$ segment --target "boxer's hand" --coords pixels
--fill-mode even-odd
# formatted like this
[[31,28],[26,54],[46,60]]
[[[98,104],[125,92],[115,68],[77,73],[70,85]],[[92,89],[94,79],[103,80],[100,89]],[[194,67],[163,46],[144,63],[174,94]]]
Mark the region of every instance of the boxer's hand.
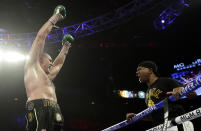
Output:
[[55,8],[54,13],[55,14],[61,14],[62,18],[66,17],[66,10],[64,6],[63,5],[59,5]]
[[182,90],[184,87],[177,87],[179,88],[174,88],[172,92],[167,92],[167,95],[173,95],[176,100],[180,99],[180,94]]
[[127,113],[126,116],[126,120],[128,121],[132,121],[132,117],[133,117],[137,114],[131,113]]
[[63,44],[63,46],[66,45],[64,46],[70,47],[71,45],[71,43],[67,41]]
[[74,37],[72,35],[68,34],[64,35],[64,36],[62,40],[62,45],[65,44],[69,46],[70,46],[73,41],[74,41]]

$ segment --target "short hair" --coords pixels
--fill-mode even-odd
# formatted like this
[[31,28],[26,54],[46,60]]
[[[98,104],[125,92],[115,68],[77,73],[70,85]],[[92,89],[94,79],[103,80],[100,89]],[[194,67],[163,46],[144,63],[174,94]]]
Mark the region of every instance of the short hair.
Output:
[[155,75],[159,76],[158,69],[158,67],[155,62],[148,60],[147,61],[143,61],[138,64],[138,68],[139,66],[144,67],[151,69],[153,70],[151,71],[153,71]]

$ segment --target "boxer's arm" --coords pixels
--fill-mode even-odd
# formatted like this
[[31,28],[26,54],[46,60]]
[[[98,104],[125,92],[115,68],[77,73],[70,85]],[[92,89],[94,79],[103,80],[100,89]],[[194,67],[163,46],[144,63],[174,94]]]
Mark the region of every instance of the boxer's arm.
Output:
[[44,52],[43,51],[45,44],[45,40],[47,35],[50,31],[53,26],[50,21],[47,21],[39,31],[33,43],[29,53],[29,59],[26,61],[25,68],[28,66],[32,65],[37,62],[39,61],[40,54]]
[[55,78],[61,69],[65,61],[66,57],[68,53],[68,51],[70,47],[70,43],[68,44],[64,44],[59,54],[56,58],[53,63],[53,65],[50,70],[49,78],[52,80]]
[[29,59],[26,61],[25,66],[25,70],[28,66],[29,68],[30,66],[35,64],[35,62],[36,64],[38,60],[39,62],[39,58],[41,51],[40,46],[41,48],[40,43],[38,43],[35,41],[32,45],[32,46],[29,52]]
[[42,26],[37,34],[37,35],[32,45],[31,49],[29,53],[29,60],[26,61],[25,65],[25,69],[31,65],[33,65],[35,63],[39,62],[39,58],[41,53],[43,53],[43,51],[45,43],[46,36],[48,35],[55,24],[60,20],[64,19],[64,18],[66,15],[66,10],[64,6],[60,5],[55,8],[52,18],[51,16],[50,19]]

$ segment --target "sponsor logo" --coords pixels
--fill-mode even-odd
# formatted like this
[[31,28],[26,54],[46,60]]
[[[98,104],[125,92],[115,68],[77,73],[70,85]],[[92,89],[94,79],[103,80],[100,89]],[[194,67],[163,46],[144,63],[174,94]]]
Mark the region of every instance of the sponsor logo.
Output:
[[33,114],[32,113],[28,113],[28,121],[31,122],[33,121]]
[[57,122],[61,122],[62,121],[62,117],[61,114],[57,113],[56,114],[56,120]]
[[190,119],[196,118],[197,116],[201,115],[201,108],[197,109],[194,111],[181,116],[180,118],[182,122],[186,121]]

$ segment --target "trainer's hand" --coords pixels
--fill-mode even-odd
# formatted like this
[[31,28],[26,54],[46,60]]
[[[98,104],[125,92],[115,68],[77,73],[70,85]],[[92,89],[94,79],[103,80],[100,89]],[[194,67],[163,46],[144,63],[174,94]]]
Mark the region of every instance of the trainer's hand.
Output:
[[172,92],[167,92],[167,95],[173,95],[176,100],[180,99],[180,94],[182,90],[184,87],[177,87],[179,88],[174,88]]
[[188,97],[186,98],[192,99],[196,97],[197,95],[195,91],[191,92],[185,96]]
[[127,113],[126,116],[127,121],[132,121],[132,117],[136,116],[136,114],[132,113]]

